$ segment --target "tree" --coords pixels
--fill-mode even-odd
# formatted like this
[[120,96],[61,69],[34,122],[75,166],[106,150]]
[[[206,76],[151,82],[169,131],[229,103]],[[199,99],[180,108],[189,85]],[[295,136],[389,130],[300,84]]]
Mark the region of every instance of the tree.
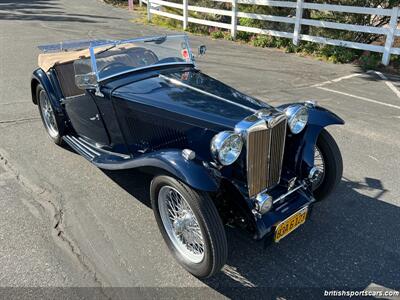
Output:
[[[371,15],[342,13],[340,12],[332,12],[310,11],[309,16],[313,19],[323,20],[340,23],[345,23],[368,26],[379,27],[387,25],[390,21],[390,16]],[[374,34],[353,32],[318,28],[310,28],[312,34],[327,36],[333,38],[339,38],[345,40],[349,40],[357,42],[369,44],[378,40],[382,36]],[[320,3],[355,6],[390,9],[397,6],[400,6],[400,0],[313,0],[312,3]]]

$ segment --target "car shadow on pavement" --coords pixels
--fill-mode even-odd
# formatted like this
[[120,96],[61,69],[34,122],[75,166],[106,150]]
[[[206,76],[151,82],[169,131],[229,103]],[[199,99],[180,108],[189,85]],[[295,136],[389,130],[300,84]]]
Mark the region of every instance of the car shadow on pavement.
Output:
[[[400,248],[400,221],[400,208],[379,200],[386,192],[380,180],[365,177],[364,182],[355,182],[344,179],[334,194],[324,201],[315,205],[309,220],[301,227],[279,243],[270,245],[264,249],[263,245],[239,234],[234,230],[228,231],[228,238],[230,251],[228,261],[224,271],[211,278],[203,281],[208,285],[228,297],[235,297],[239,293],[250,294],[252,289],[242,289],[246,287],[257,287],[254,292],[262,290],[273,293],[278,297],[290,298],[307,291],[311,295],[323,296],[321,289],[341,289],[362,290],[374,284],[397,290],[400,286],[400,261],[398,252]],[[365,195],[365,192],[374,193],[373,197]]]
[[149,191],[150,183],[153,177],[152,175],[141,170],[135,169],[131,169],[129,170],[115,170],[117,171],[102,170],[106,175],[123,189],[146,206],[151,209],[150,195]]
[[[362,183],[344,179],[331,197],[315,205],[308,221],[297,230],[277,244],[272,244],[265,247],[263,242],[255,241],[237,229],[227,228],[227,233],[229,248],[229,257],[224,270],[211,278],[203,280],[205,284],[227,297],[257,295],[261,292],[271,294],[289,299],[296,296],[298,292],[305,293],[310,292],[310,297],[324,289],[353,289],[362,290],[373,284],[397,290],[400,286],[400,261],[398,252],[400,248],[399,226],[400,208],[380,200],[387,192],[379,179],[365,178]],[[147,206],[151,208],[148,189],[152,176],[135,170],[124,171],[102,171],[110,178],[134,197]]]

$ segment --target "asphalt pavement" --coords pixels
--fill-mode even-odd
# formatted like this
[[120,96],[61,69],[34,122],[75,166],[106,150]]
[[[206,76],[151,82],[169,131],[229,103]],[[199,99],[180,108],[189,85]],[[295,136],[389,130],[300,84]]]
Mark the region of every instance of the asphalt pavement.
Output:
[[345,126],[329,128],[341,148],[344,161],[344,176],[338,189],[329,199],[317,205],[307,223],[279,243],[266,247],[228,228],[229,258],[224,270],[211,279],[199,280],[188,274],[173,259],[163,241],[149,206],[148,185],[150,178],[138,171],[106,172],[96,168],[73,151],[55,146],[46,135],[30,95],[30,77],[37,64],[38,45],[72,39],[123,38],[172,32],[158,27],[138,24],[134,13],[107,5],[97,0],[28,0],[12,1],[0,0],[0,287],[48,287],[40,290],[22,290],[23,293],[61,293],[49,287],[82,287],[69,292],[116,298],[132,294],[150,298],[162,295],[178,297],[234,297],[247,295],[243,287],[261,287],[263,291],[286,299],[295,298],[298,292],[343,288],[363,290],[376,287],[400,290],[400,78],[371,72],[367,73],[352,65],[337,65],[272,49],[261,49],[226,41],[216,41],[200,36],[190,36],[194,47],[206,43],[209,52],[197,62],[203,71],[247,93],[274,105],[312,99],[334,111],[347,121]]

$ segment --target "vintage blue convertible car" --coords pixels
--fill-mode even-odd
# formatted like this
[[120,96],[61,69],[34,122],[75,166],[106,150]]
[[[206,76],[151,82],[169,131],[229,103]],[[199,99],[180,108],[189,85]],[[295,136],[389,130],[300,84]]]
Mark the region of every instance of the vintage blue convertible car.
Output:
[[[208,277],[219,271],[225,263],[228,252],[224,224],[232,225],[248,231],[255,239],[279,241],[305,222],[313,204],[329,195],[342,177],[342,159],[337,144],[324,127],[334,124],[345,124],[342,119],[311,101],[274,107],[238,91],[202,73],[197,67],[186,35],[176,35],[114,41],[108,40],[69,42],[39,47],[45,52],[39,56],[39,68],[34,71],[31,86],[33,103],[38,105],[45,129],[53,141],[60,146],[64,142],[99,168],[113,170],[140,168],[155,175],[149,188],[153,210],[161,232],[170,250],[179,263],[195,276]],[[198,55],[204,54],[206,47],[201,45]]]

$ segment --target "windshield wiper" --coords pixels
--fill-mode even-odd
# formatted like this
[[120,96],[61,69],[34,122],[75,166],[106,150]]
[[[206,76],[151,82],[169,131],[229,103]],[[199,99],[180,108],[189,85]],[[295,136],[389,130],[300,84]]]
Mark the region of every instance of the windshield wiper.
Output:
[[147,40],[143,41],[146,43],[150,42],[154,42],[156,44],[160,44],[164,43],[167,39],[167,36],[165,36],[167,35],[163,36]]

